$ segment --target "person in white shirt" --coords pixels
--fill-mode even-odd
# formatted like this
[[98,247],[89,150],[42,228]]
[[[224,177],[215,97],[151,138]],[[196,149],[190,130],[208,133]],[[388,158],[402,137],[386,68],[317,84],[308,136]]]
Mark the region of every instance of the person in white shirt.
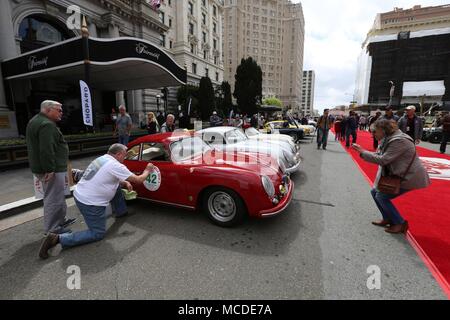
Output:
[[127,147],[122,144],[114,144],[109,149],[107,154],[96,159],[89,165],[75,189],[74,194],[75,202],[84,218],[88,229],[84,231],[73,233],[65,233],[60,235],[49,233],[42,244],[39,253],[41,259],[48,259],[48,250],[60,244],[63,249],[101,240],[104,238],[106,231],[106,207],[111,203],[116,218],[122,217],[127,215],[127,209],[124,197],[121,189],[125,188],[132,192],[133,188],[130,182],[138,184],[143,183],[151,173],[154,166],[149,163],[141,176],[137,176],[130,172],[123,163],[127,154]]

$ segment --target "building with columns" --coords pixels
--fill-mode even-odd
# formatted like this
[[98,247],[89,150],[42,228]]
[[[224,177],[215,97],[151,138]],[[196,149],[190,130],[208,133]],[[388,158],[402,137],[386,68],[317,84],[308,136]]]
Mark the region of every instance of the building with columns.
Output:
[[[149,45],[155,50],[163,50],[158,55],[164,58],[166,64],[172,64],[173,57],[169,46],[163,47],[165,36],[172,27],[161,21],[160,13],[152,8],[146,0],[96,0],[92,1],[40,0],[0,0],[0,62],[5,62],[38,49],[71,40],[80,37],[80,16],[72,5],[78,6],[81,14],[87,18],[90,37],[102,39],[117,38],[143,39],[141,46]],[[80,116],[80,87],[74,82],[62,81],[63,77],[50,73],[52,77],[30,75],[13,81],[5,80],[4,70],[0,71],[0,137],[24,135],[26,125],[30,118],[38,112],[41,101],[48,99],[63,101],[65,115],[76,114]],[[99,82],[91,87],[93,99],[97,113],[97,121],[101,124],[107,123],[112,109],[122,104],[126,105],[136,124],[143,118],[145,112],[156,109],[156,90],[146,90],[141,83],[135,86],[142,89],[120,91],[107,89],[113,87],[103,86]],[[119,78],[125,75],[132,79],[129,67],[132,63],[117,65],[113,75]],[[34,63],[48,63],[45,59]],[[183,60],[177,58],[183,68]],[[96,76],[101,71],[98,66]],[[152,87],[157,88],[153,82]],[[105,56],[110,55],[105,51]],[[103,44],[100,40],[97,44]],[[109,52],[112,54],[121,52]],[[68,121],[73,123],[74,119]]]
[[242,58],[252,57],[261,66],[263,73],[263,98],[274,96],[282,100],[284,106],[295,112],[299,112],[301,107],[303,66],[305,22],[301,3],[295,4],[288,0],[225,0],[224,7],[224,68],[225,80],[229,82],[234,90],[236,68],[240,65]]
[[199,85],[201,78],[205,76],[209,77],[214,85],[220,85],[224,78],[223,72],[222,45],[222,34],[223,0],[187,0],[183,1],[167,0],[162,3],[160,10],[160,14],[161,20],[169,29],[162,38],[162,42],[166,49],[170,50],[178,64],[187,67],[188,79],[188,83],[195,85]]

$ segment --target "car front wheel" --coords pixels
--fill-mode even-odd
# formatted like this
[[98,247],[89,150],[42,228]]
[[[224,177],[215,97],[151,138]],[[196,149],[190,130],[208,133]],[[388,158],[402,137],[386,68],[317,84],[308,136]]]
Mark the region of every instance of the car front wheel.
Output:
[[213,223],[222,227],[231,227],[241,223],[246,215],[246,208],[243,201],[237,193],[231,190],[224,188],[216,187],[208,190],[203,197],[203,209]]
[[436,134],[431,134],[433,135],[430,135],[429,139],[428,139],[430,143],[434,143],[435,144],[440,142],[441,140],[441,139],[440,135]]

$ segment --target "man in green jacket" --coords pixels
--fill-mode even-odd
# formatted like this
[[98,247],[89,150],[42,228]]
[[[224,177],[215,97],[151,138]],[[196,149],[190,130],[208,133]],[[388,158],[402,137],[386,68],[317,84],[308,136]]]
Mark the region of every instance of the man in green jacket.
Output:
[[62,104],[55,101],[45,100],[41,105],[41,112],[31,119],[27,126],[26,133],[26,138],[30,168],[33,174],[43,183],[44,199],[44,225],[46,233],[60,233],[69,231],[64,228],[73,223],[76,219],[65,220],[67,208],[64,191],[67,171],[68,155],[69,151],[68,146],[62,134],[56,125],[62,119]]

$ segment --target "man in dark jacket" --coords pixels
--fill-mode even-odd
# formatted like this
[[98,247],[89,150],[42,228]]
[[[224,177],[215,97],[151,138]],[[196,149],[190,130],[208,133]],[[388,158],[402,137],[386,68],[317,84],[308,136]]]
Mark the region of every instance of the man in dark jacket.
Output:
[[448,115],[445,115],[438,120],[438,126],[443,126],[443,131],[441,144],[440,149],[441,154],[444,154],[446,151],[447,144],[449,139],[450,139],[450,113],[446,114]]
[[399,118],[398,116],[394,114],[393,109],[391,106],[387,106],[389,107],[386,107],[386,111],[384,117],[383,115],[382,119],[390,120],[394,120],[392,121],[398,122]]
[[350,136],[352,136],[352,144],[356,143],[357,139],[357,134],[358,122],[357,117],[354,111],[350,111],[350,115],[347,120],[346,125],[346,147],[349,148],[350,146]]
[[60,233],[67,232],[66,227],[75,221],[74,219],[69,220],[65,220],[67,207],[64,193],[67,170],[68,156],[69,151],[68,146],[62,134],[55,124],[61,120],[63,112],[61,103],[48,100],[41,103],[41,112],[31,119],[27,126],[26,133],[26,138],[30,168],[33,174],[42,182],[44,194],[43,205],[44,203],[44,225],[46,233]]
[[333,124],[331,118],[329,114],[329,109],[325,109],[323,115],[319,118],[317,126],[317,149],[320,149],[323,145],[323,150],[326,150],[327,146],[329,130],[330,130]]
[[[369,121],[369,130],[373,130],[371,128],[374,123],[380,119],[381,119],[382,113],[379,111],[377,111],[375,116],[371,117]],[[373,146],[374,150],[377,150],[378,148],[378,144],[379,144],[377,139],[373,136]]]
[[415,106],[408,106],[406,109],[406,114],[399,120],[398,124],[399,128],[402,132],[407,134],[414,140],[416,144],[419,144],[422,138],[423,130],[423,124],[422,120],[415,114],[416,110]]

